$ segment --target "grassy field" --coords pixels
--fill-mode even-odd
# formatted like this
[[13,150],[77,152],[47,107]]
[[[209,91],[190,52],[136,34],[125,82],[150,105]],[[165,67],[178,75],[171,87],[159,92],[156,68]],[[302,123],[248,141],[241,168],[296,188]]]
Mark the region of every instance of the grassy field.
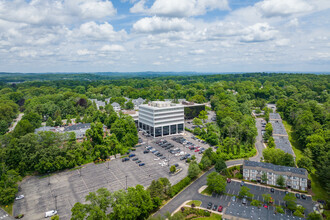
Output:
[[9,214],[12,215],[13,206],[13,202],[12,204],[6,206],[2,206],[2,204],[0,207],[4,210]]
[[197,200],[193,200],[189,202],[185,205],[189,205],[194,204],[198,207],[202,204],[202,202]]
[[201,217],[195,218],[192,220],[221,220],[222,218],[222,216],[217,214],[212,213],[210,217]]
[[[311,181],[312,189],[314,195],[313,196],[313,200],[316,200],[321,199],[325,200],[328,198],[328,194],[321,186],[315,174],[315,169],[313,169],[311,174],[310,172],[308,176],[308,177]],[[300,148],[299,144],[297,142],[293,132],[292,131],[292,126],[289,124],[284,120],[282,120],[283,122],[283,124],[288,134],[290,143],[291,143],[293,150],[296,156],[296,161],[297,161],[303,157],[303,152]]]

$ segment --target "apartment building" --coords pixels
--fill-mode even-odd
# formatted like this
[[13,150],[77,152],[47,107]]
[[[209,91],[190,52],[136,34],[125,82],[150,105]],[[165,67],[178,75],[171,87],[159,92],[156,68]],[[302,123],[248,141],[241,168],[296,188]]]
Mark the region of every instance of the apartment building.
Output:
[[184,132],[184,106],[180,104],[176,104],[169,102],[159,101],[155,101],[148,104],[143,104],[139,106],[139,128],[154,137],[160,137],[170,135],[178,134]]
[[243,163],[243,179],[248,180],[254,180],[262,183],[262,176],[265,172],[267,175],[267,184],[277,186],[276,181],[279,176],[283,176],[285,180],[286,187],[298,190],[306,191],[307,189],[308,173],[306,169],[301,168],[281,166],[272,164],[245,160]]

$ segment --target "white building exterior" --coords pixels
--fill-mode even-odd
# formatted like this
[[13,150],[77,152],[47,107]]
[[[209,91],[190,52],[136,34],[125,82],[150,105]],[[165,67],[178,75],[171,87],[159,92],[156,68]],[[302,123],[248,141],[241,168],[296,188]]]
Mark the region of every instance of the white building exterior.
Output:
[[154,137],[159,137],[176,134],[184,132],[184,106],[179,104],[175,104],[170,102],[157,101],[147,104],[143,104],[139,106],[139,128],[143,130],[149,134]]
[[307,191],[307,187],[308,173],[306,169],[301,168],[281,166],[268,163],[257,162],[251,161],[247,161],[245,160],[243,164],[243,179],[248,180],[254,180],[260,182],[262,181],[262,176],[265,172],[267,176],[267,184],[277,186],[276,181],[279,176],[283,176],[285,180],[286,187],[294,189],[299,190]]

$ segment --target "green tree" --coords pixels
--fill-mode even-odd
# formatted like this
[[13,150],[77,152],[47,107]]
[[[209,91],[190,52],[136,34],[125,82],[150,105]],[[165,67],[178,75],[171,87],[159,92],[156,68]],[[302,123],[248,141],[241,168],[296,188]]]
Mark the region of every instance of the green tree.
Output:
[[174,165],[173,164],[170,168],[170,172],[173,173],[175,173],[176,169],[176,166]]
[[198,126],[202,126],[203,124],[202,120],[199,118],[194,118],[192,122],[193,124]]
[[193,161],[189,164],[188,173],[188,177],[190,177],[192,179],[198,176],[201,171],[198,165],[195,161]]
[[1,135],[5,134],[8,130],[8,123],[4,120],[0,120],[0,135]]
[[199,164],[200,169],[205,170],[209,168],[212,164],[212,162],[207,155],[204,154],[202,158],[200,163]]
[[273,137],[269,137],[267,145],[268,148],[275,148],[276,146],[275,141]]
[[25,135],[29,133],[35,132],[34,131],[35,129],[31,123],[27,120],[20,120],[17,124],[13,132],[13,136],[17,138]]
[[286,194],[283,199],[286,202],[287,208],[291,210],[292,211],[296,210],[297,205],[296,204],[296,198],[294,194],[290,193],[288,194]]
[[262,204],[262,202],[258,200],[252,200],[251,203],[252,206],[260,207]]
[[239,198],[243,198],[246,197],[251,199],[253,196],[253,195],[254,194],[250,193],[250,189],[247,187],[246,186],[242,186],[240,191],[239,194]]
[[297,163],[298,167],[303,168],[304,168],[310,173],[313,168],[313,162],[311,158],[305,156],[303,157],[300,159],[299,159]]
[[322,220],[323,219],[321,215],[315,212],[311,212],[310,214],[309,212],[307,219],[310,220]]
[[264,183],[267,183],[268,179],[267,174],[267,172],[263,172],[261,177],[261,181]]
[[225,192],[226,188],[226,183],[227,185],[226,179],[225,177],[215,172],[211,172],[207,177],[207,185],[209,189],[213,192],[218,193],[216,194],[221,194]]
[[281,187],[284,187],[285,185],[285,178],[281,175],[279,175],[276,180],[276,184]]
[[295,210],[297,211],[294,211],[293,215],[299,217],[303,218],[304,216],[301,212],[300,210]]
[[88,140],[92,140],[93,145],[101,145],[103,142],[103,137],[104,133],[103,131],[103,127],[102,123],[98,122],[97,123],[93,123],[91,124],[91,128],[86,131],[86,136]]
[[227,166],[224,160],[220,158],[218,160],[217,158],[215,165],[215,169],[217,172],[221,172],[227,168]]
[[49,116],[46,122],[46,126],[48,126],[53,127],[54,125],[53,119],[50,117]]
[[134,109],[134,105],[132,101],[130,100],[125,104],[125,108],[129,110]]
[[282,207],[280,206],[276,206],[276,211],[279,213],[284,214],[284,211]]
[[208,118],[207,111],[202,110],[199,115],[198,117],[204,121],[205,123],[205,120],[209,119]]
[[55,121],[55,126],[62,126],[63,122],[62,124],[62,120],[61,116],[58,116]]
[[268,203],[272,200],[270,199],[272,199],[270,194],[262,194],[262,196],[265,202]]
[[59,215],[54,215],[56,216],[52,216],[51,219],[52,220],[59,220],[59,218],[60,220]]
[[193,131],[194,134],[196,135],[200,135],[202,131],[199,127],[195,127]]

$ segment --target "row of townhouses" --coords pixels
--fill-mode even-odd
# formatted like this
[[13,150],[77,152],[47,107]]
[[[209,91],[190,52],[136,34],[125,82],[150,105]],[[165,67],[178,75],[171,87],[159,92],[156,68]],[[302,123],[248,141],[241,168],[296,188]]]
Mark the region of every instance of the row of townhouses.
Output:
[[265,172],[267,175],[267,184],[277,186],[276,181],[279,176],[283,176],[285,180],[285,186],[293,189],[306,191],[307,187],[308,173],[306,169],[301,168],[281,166],[272,164],[245,160],[243,164],[243,179],[248,180],[254,180],[262,183],[262,176]]

